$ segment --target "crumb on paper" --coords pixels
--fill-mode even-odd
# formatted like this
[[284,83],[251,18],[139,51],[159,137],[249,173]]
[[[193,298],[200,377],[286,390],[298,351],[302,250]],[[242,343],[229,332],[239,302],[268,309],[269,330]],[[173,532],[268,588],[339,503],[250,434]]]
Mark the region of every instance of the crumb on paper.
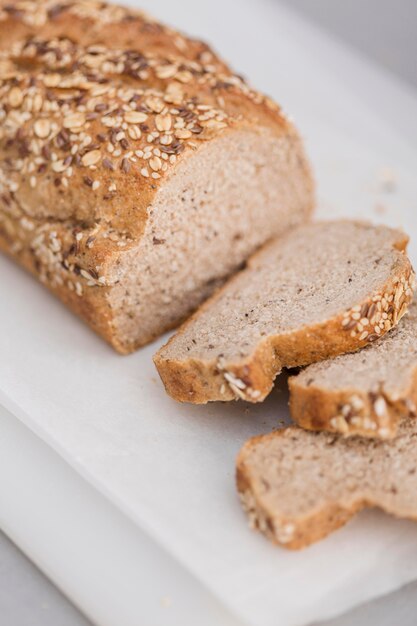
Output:
[[386,214],[388,210],[386,206],[384,204],[380,203],[376,203],[374,206],[374,211],[377,215],[381,215],[381,216]]
[[383,167],[380,171],[378,175],[378,188],[381,193],[393,193],[397,190],[398,186],[398,182],[396,174],[393,169],[387,167]]
[[165,608],[169,608],[172,604],[172,599],[170,596],[166,595],[161,598],[161,606]]

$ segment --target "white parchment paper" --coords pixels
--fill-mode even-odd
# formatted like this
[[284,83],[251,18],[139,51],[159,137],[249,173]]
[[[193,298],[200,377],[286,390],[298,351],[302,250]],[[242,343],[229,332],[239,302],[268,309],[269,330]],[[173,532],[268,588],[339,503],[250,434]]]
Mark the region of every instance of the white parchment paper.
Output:
[[[35,431],[108,498],[159,541],[245,621],[256,626],[297,625],[332,615],[417,577],[417,527],[411,523],[393,520],[376,512],[364,513],[342,530],[306,551],[296,554],[272,547],[261,537],[249,531],[234,489],[234,460],[240,446],[249,436],[270,430],[288,416],[285,380],[279,382],[275,391],[263,405],[251,406],[239,403],[201,407],[179,405],[166,396],[150,358],[161,341],[128,357],[118,356],[24,272],[3,257],[0,261],[0,401]],[[363,217],[405,227],[412,235],[411,254],[417,260],[416,233],[417,198],[415,182],[417,156],[410,139],[417,110],[416,101],[393,82],[366,67],[268,0],[213,0],[209,3],[157,1],[141,3],[160,17],[210,39],[240,69],[252,76],[252,81],[294,111],[317,171],[321,215]],[[395,105],[402,115],[391,115]]]

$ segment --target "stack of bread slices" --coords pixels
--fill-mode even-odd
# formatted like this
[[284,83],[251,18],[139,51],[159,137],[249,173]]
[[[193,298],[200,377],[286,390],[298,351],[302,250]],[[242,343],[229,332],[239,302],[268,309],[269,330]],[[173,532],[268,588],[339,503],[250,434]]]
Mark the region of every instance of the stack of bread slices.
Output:
[[127,354],[189,318],[154,358],[167,392],[179,402],[237,401],[262,402],[272,389],[276,376],[285,368],[306,368],[290,379],[290,410],[296,426],[249,441],[240,453],[237,466],[238,491],[253,524],[274,541],[295,548],[309,544],[343,523],[360,507],[374,505],[403,517],[417,517],[413,494],[417,481],[413,445],[417,430],[412,418],[416,410],[417,307],[401,322],[413,297],[414,273],[406,252],[407,236],[391,228],[352,221],[310,222],[314,201],[314,185],[302,142],[295,128],[273,101],[249,87],[204,43],[193,40],[139,12],[91,0],[0,0],[0,248],[35,276],[117,350]]
[[413,421],[417,403],[417,305],[411,305],[415,275],[405,251],[407,239],[400,231],[359,222],[338,221],[308,223],[271,242],[248,261],[247,266],[202,306],[155,356],[155,362],[169,394],[177,400],[200,403],[216,400],[240,399],[260,403],[271,390],[275,378],[283,368],[306,367],[289,379],[291,417],[298,424],[248,441],[237,458],[237,488],[251,524],[273,541],[290,548],[301,548],[319,539],[346,522],[356,511],[367,506],[377,506],[395,515],[417,519],[414,494],[417,487],[417,454],[414,439],[417,435],[417,421]]

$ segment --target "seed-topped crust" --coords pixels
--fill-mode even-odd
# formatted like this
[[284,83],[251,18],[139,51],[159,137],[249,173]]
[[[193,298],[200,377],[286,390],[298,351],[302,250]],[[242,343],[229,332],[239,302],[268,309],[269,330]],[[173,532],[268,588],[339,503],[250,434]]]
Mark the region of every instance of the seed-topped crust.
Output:
[[[121,351],[134,349],[121,346],[113,335],[111,312],[106,300],[110,288],[119,280],[117,266],[123,253],[138,245],[149,219],[149,210],[160,188],[175,172],[178,165],[214,139],[243,128],[255,133],[265,127],[278,137],[299,143],[298,135],[273,102],[251,89],[203,44],[189,39],[143,15],[101,2],[73,1],[6,2],[0,1],[0,247],[35,274]],[[305,163],[306,178],[311,186],[310,174]]]
[[143,12],[95,0],[0,0],[0,49],[7,49],[15,42],[31,36],[39,36],[45,39],[59,38],[64,37],[82,45],[103,44],[112,49],[127,48],[134,50],[139,49],[164,56],[173,55],[186,59],[212,65],[227,72],[227,65],[204,43],[188,37],[162,24]]
[[[353,355],[346,355],[308,367],[299,374],[289,379],[290,395],[290,410],[294,421],[304,428],[311,430],[325,430],[339,433],[345,436],[358,435],[374,438],[388,439],[395,437],[400,420],[405,417],[415,417],[417,413],[417,354],[414,346],[417,335],[417,305],[414,301],[403,321],[380,341],[367,347],[363,352]],[[401,308],[401,298],[397,298],[399,308]],[[404,299],[403,291],[397,290]]]
[[152,54],[124,51],[110,51],[102,46],[83,48],[66,39],[46,41],[33,38],[25,42],[15,44],[10,51],[2,55],[4,64],[0,68],[0,147],[2,195],[0,201],[0,226],[13,241],[13,251],[30,248],[40,264],[42,281],[51,280],[52,286],[65,280],[68,287],[81,295],[84,287],[106,285],[104,261],[107,257],[121,248],[126,249],[143,231],[147,217],[146,210],[156,192],[157,184],[173,170],[179,159],[216,135],[234,127],[260,123],[270,125],[277,132],[287,126],[276,105],[251,89],[238,77],[218,73],[198,63],[179,62],[173,57],[160,58]]
[[[353,352],[373,342],[397,324],[406,311],[413,295],[414,273],[410,261],[404,253],[408,239],[403,233],[364,223],[346,222],[325,222],[301,226],[284,238],[271,243],[249,260],[248,267],[235,277],[198,310],[155,356],[154,360],[168,393],[177,400],[199,404],[211,401],[241,399],[251,402],[262,402],[272,389],[275,377],[283,368],[297,367],[349,352]],[[391,261],[380,284],[357,303],[357,291],[351,295],[354,305],[333,314],[309,323],[305,322],[305,310],[311,316],[310,293],[324,293],[322,271],[312,266],[318,257],[316,247],[311,247],[311,242],[317,241],[317,246],[321,245],[321,237],[332,232],[337,239],[332,238],[333,254],[337,254],[338,244],[348,231],[350,237],[361,237],[366,245],[371,248],[374,235],[386,233],[385,252]],[[361,276],[375,276],[383,253],[379,246],[373,259],[363,267]],[[349,280],[351,250],[346,248],[342,256],[335,261],[343,270],[343,280]],[[286,330],[281,330],[285,321],[301,311],[300,325]],[[293,260],[303,250],[303,266],[295,274]],[[332,301],[327,290],[318,304],[327,306]],[[341,285],[335,285],[337,294],[347,289]],[[233,354],[226,359],[224,355],[225,346]],[[223,328],[230,328],[230,341],[225,335]],[[248,312],[242,315],[241,301]],[[277,262],[272,254],[273,249],[277,251]],[[233,345],[234,334],[240,338]],[[254,310],[254,322],[249,316]],[[285,251],[283,255],[278,254],[282,247]],[[296,288],[304,280],[301,290]],[[247,336],[241,331],[247,328]],[[293,303],[298,295],[297,306]],[[210,336],[210,346],[206,334]],[[344,224],[345,232],[341,233]]]
[[[4,160],[5,185],[28,218],[41,219],[73,220],[90,225],[102,220],[112,228],[135,236],[144,229],[140,214],[150,202],[156,188],[155,182],[167,175],[183,152],[197,149],[201,143],[236,125],[262,121],[266,124],[284,123],[276,106],[252,90],[238,77],[216,73],[196,63],[177,62],[174,58],[161,58],[143,53],[124,51],[110,51],[100,45],[84,49],[67,40],[43,41],[33,39],[12,47],[12,52],[5,55],[6,65],[0,73],[0,157]],[[140,199],[131,206],[136,189]]]

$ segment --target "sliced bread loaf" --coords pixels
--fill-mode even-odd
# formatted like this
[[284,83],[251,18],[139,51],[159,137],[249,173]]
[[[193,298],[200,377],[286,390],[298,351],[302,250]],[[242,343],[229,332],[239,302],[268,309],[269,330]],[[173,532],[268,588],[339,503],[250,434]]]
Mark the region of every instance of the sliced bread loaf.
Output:
[[[415,416],[417,401],[417,304],[413,304],[402,322],[380,341],[368,346],[361,352],[340,356],[336,358],[311,365],[289,380],[290,392],[290,408],[292,417],[300,426],[312,430],[327,430],[348,435],[359,434],[363,436],[386,438],[395,436],[399,419],[407,415]],[[378,303],[374,316],[375,323],[388,315],[384,310],[389,303],[385,301]],[[400,283],[396,298],[400,298],[402,294]]]
[[416,445],[417,429],[417,420],[407,419],[400,424],[398,437],[391,441],[371,440],[359,437],[345,438],[329,433],[312,433],[296,427],[292,427],[250,440],[244,445],[237,459],[237,486],[244,508],[249,516],[251,525],[262,532],[273,542],[292,549],[302,548],[322,538],[344,524],[357,512],[366,507],[377,507],[395,516],[417,520],[417,505],[415,496],[417,489],[417,449]]
[[[309,219],[314,203],[313,182],[299,135],[274,103],[217,63],[204,46],[195,46],[154,22],[151,37],[148,23],[119,8],[92,2],[66,2],[57,13],[54,1],[18,2],[10,13],[0,0],[0,40],[4,31],[17,35],[0,55],[0,248],[32,273],[119,351],[126,354],[180,323],[266,241]],[[74,32],[84,33],[83,40],[102,43],[85,47],[73,41]],[[129,34],[129,42],[138,30],[136,49],[126,49],[122,33]],[[30,37],[21,41],[22,32],[37,30],[48,38]],[[178,40],[185,46],[182,56],[172,56]],[[199,63],[195,58],[198,47],[203,55]],[[118,39],[123,47],[113,49]]]
[[[403,233],[386,227],[357,222],[340,221],[308,224],[267,245],[249,261],[248,267],[232,279],[199,310],[155,356],[155,363],[169,394],[177,400],[198,403],[239,398],[254,402],[262,401],[272,388],[274,379],[283,367],[300,366],[363,347],[384,334],[402,317],[412,296],[413,269],[404,252],[408,239]],[[385,313],[384,320],[374,316],[382,305]]]

